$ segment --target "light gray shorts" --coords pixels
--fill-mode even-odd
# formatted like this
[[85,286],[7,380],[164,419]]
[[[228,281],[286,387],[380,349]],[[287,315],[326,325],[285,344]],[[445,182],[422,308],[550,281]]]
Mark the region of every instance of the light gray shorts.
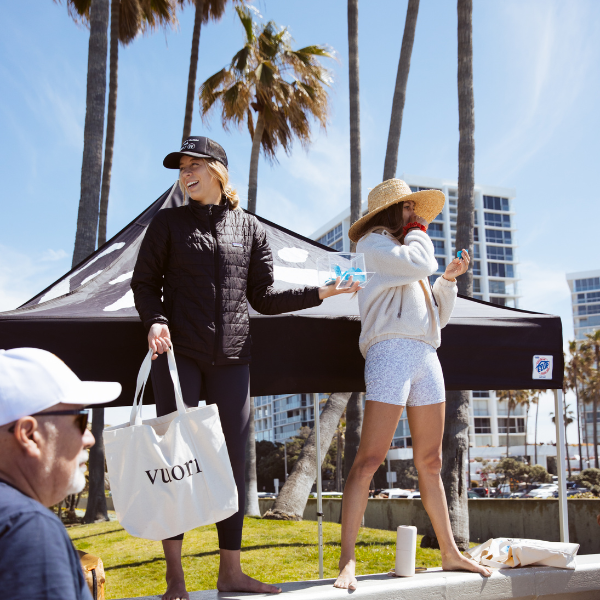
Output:
[[365,370],[366,400],[404,406],[421,406],[445,402],[445,388],[442,370],[435,348],[425,342],[403,338],[393,338],[376,343],[370,347],[367,353]]

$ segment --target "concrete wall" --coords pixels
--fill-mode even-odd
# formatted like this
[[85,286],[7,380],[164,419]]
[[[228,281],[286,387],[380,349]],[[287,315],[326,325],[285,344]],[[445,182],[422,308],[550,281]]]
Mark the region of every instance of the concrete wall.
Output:
[[[559,541],[559,526],[558,499],[537,500],[533,499],[522,500],[516,499],[482,499],[469,501],[470,538],[472,542],[482,542],[494,537],[509,537]],[[394,531],[398,525],[416,525],[419,534],[425,534],[430,522],[420,499],[369,499],[365,515],[365,527]],[[568,503],[570,541],[580,544],[579,554],[600,554],[600,529],[596,517],[600,512],[600,500],[592,499],[570,499]],[[328,499],[323,501],[324,521],[341,523],[341,499]],[[316,499],[310,498],[303,515],[305,520],[316,520]],[[259,500],[262,515],[271,507],[275,500]]]

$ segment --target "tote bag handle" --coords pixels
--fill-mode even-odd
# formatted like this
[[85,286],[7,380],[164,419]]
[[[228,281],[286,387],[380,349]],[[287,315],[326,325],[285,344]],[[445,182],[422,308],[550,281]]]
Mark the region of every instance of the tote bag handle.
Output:
[[[135,396],[130,417],[130,426],[138,426],[142,424],[142,419],[143,397],[146,385],[151,369],[153,352],[150,348],[140,368],[137,379]],[[173,344],[167,351],[168,367],[174,387],[177,412],[181,415],[186,414],[186,408],[183,400],[174,353]]]

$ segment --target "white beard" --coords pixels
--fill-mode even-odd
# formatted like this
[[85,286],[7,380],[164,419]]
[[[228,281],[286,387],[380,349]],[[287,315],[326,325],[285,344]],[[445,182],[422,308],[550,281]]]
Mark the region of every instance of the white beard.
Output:
[[85,488],[86,482],[85,477],[86,465],[89,455],[88,450],[84,450],[79,454],[78,461],[78,465],[72,475],[70,483],[66,491],[66,495],[78,494],[80,492]]

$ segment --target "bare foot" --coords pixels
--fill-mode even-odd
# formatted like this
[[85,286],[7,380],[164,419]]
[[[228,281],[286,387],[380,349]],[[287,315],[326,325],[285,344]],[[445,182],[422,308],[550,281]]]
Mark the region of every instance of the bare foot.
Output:
[[219,574],[217,585],[218,592],[235,592],[258,593],[279,594],[282,588],[272,585],[266,584],[252,578],[240,571],[236,573],[229,573],[227,576]]
[[357,580],[355,574],[355,568],[356,562],[354,558],[344,561],[340,560],[340,573],[334,584],[335,588],[354,590],[357,588]]
[[166,592],[162,595],[162,600],[189,600],[189,595],[186,589],[185,581],[182,575],[181,577],[174,577],[167,580],[167,588]]
[[448,556],[442,556],[442,566],[443,570],[451,571],[460,570],[478,573],[486,577],[491,577],[492,571],[486,567],[481,565],[459,553]]

